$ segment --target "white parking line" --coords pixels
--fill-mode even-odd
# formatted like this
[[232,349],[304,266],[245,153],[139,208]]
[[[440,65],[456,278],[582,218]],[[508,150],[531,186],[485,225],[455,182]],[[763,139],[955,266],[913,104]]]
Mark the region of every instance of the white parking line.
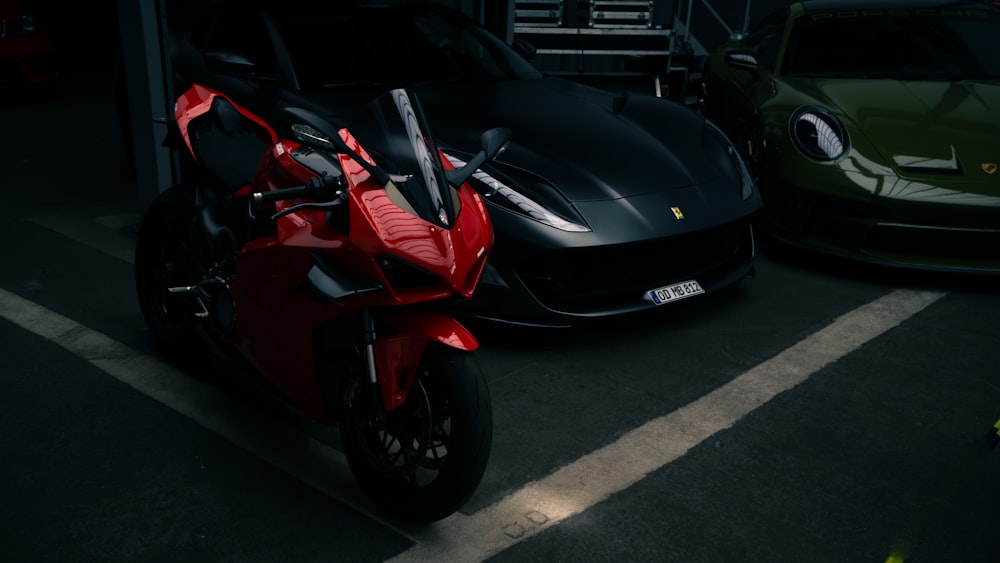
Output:
[[212,386],[187,375],[156,357],[140,353],[102,334],[37,304],[0,288],[0,317],[13,323],[60,346],[124,383],[198,423],[204,427],[338,501],[361,512],[371,513],[371,505],[356,486],[343,454],[304,432],[274,418],[262,417],[259,412]]
[[631,431],[615,442],[593,452],[539,480],[528,484],[513,494],[469,517],[449,518],[424,533],[414,533],[417,545],[389,561],[395,562],[430,561],[481,561],[507,548],[597,504],[678,458],[709,437],[727,428],[777,395],[794,387],[819,370],[901,323],[945,295],[941,292],[898,290],[839,317],[830,325],[694,402]]
[[[794,387],[814,373],[899,324],[944,296],[945,292],[897,290],[841,316],[830,325],[692,403],[629,432],[620,439],[565,466],[472,515],[455,514],[431,526],[397,531],[413,539],[417,545],[393,558],[392,562],[433,561],[481,561],[597,504],[671,462],[711,436],[726,429],[779,394]],[[368,504],[355,486],[341,453],[295,429],[264,419],[225,394],[182,374],[156,358],[136,352],[106,336],[0,288],[0,316],[59,345],[120,380],[181,413],[337,500],[368,514]]]

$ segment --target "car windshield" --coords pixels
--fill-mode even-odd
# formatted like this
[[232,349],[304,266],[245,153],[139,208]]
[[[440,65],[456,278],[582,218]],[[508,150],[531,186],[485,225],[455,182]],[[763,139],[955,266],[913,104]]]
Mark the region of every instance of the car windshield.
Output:
[[340,9],[330,5],[317,3],[314,9],[275,14],[294,61],[296,74],[303,88],[332,87],[366,84],[410,84],[433,81],[502,80],[539,77],[538,71],[490,32],[457,14],[441,11],[366,9]]
[[906,80],[1000,79],[1000,58],[996,54],[1000,41],[1000,12],[985,6],[966,7],[959,9],[880,10],[808,14],[799,18],[794,25],[787,49],[782,73],[788,76],[830,76],[856,78],[886,78]]

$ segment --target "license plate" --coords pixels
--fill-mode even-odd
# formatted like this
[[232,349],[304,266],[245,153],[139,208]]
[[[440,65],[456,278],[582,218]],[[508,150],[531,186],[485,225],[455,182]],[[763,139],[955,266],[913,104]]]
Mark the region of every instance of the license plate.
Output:
[[688,280],[648,291],[647,296],[654,304],[659,305],[697,295],[705,292],[698,282],[694,280]]

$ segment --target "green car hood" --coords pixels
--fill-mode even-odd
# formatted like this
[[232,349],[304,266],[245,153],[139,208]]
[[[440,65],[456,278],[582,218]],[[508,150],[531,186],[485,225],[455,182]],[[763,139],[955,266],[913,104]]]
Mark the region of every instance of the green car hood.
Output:
[[880,154],[884,163],[891,166],[903,177],[935,177],[945,183],[978,184],[993,186],[993,195],[1000,191],[1000,171],[995,170],[1000,163],[1000,82],[867,80],[819,80],[814,82],[816,99],[828,102],[830,108],[849,120],[848,129],[858,129]]

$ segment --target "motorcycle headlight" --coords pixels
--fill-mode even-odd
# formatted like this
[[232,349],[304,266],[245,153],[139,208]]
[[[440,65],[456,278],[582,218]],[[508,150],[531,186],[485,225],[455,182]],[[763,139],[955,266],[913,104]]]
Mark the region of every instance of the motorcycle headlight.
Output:
[[[711,154],[718,165],[734,171],[739,178],[740,196],[743,201],[749,199],[753,193],[755,183],[738,151],[721,130],[709,121],[705,120],[705,129],[707,134],[703,139],[703,149],[706,153]],[[713,143],[715,146],[705,146],[704,143]]]
[[809,158],[819,161],[829,161],[836,160],[847,152],[849,141],[846,131],[839,119],[825,109],[812,106],[808,106],[799,109],[792,116],[789,123],[790,134],[797,148]]
[[442,287],[444,280],[432,272],[427,271],[413,263],[391,254],[376,255],[376,262],[390,285],[396,289],[407,288],[427,288]]
[[[567,232],[590,232],[591,228],[566,219],[550,210],[530,197],[517,191],[500,180],[478,168],[469,181],[470,185],[487,200],[507,209],[517,212],[543,224]],[[448,160],[457,168],[465,165],[465,161],[453,155],[445,153]]]

